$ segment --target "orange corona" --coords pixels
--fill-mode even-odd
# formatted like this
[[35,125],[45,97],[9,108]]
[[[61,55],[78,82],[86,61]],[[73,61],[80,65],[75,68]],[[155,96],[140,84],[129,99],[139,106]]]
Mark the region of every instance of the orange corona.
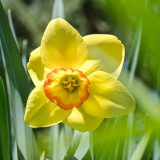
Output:
[[90,84],[88,79],[84,73],[79,70],[70,68],[58,68],[48,73],[47,77],[44,83],[44,91],[49,100],[55,103],[61,108],[67,110],[71,109],[75,107],[80,107],[85,100],[89,97],[89,88]]

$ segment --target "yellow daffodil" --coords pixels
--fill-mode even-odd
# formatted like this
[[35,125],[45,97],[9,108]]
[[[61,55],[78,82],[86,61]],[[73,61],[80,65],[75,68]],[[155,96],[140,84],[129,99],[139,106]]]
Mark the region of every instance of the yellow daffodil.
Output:
[[128,90],[117,79],[121,71],[124,59],[124,47],[120,41],[115,36],[102,34],[96,35],[97,34],[81,37],[80,35],[69,23],[62,19],[55,19],[50,22],[47,27],[42,38],[40,46],[32,52],[28,64],[28,70],[31,78],[36,87],[32,91],[29,96],[26,107],[24,120],[32,127],[47,127],[62,122],[67,125],[80,131],[86,131],[95,130],[100,125],[104,118],[110,118],[130,113],[134,109],[135,103],[134,99]]

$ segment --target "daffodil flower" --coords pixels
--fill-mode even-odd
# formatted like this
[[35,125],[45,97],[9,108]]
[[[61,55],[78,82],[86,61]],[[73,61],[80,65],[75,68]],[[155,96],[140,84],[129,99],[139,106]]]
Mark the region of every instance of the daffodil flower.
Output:
[[50,22],[47,27],[42,38],[40,46],[32,52],[27,67],[28,67],[28,71],[32,80],[35,85],[35,87],[28,97],[24,118],[26,123],[31,127],[45,127],[57,124],[61,122],[71,127],[80,131],[88,131],[95,130],[100,125],[104,118],[109,118],[127,114],[133,111],[135,104],[134,99],[126,87],[122,83],[117,80],[121,71],[124,59],[124,47],[120,41],[115,36],[104,34],[95,34],[82,37],[80,35],[69,23],[62,19],[55,19]]

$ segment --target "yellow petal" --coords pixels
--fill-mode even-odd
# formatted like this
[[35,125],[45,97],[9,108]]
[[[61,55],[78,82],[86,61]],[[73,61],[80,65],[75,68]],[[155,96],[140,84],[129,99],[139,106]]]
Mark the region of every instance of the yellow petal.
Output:
[[128,90],[124,85],[114,78],[108,74],[104,72],[100,71],[96,71],[98,72],[95,72],[89,76],[90,84],[90,97],[84,102],[83,107],[86,112],[94,116],[101,117],[106,117],[106,118],[119,116],[127,114],[131,112],[132,112],[135,107],[135,103],[134,99]]
[[100,61],[98,60],[89,60],[85,61],[82,65],[83,66],[80,66],[79,70],[81,71],[86,75],[88,75],[94,72],[95,71],[100,70]]
[[59,19],[52,20],[48,25],[43,36],[41,43],[41,47],[40,49],[42,61],[44,65],[50,69],[53,69],[61,67],[68,67],[77,68],[85,61],[87,54],[87,49],[85,44],[79,33],[67,22],[65,20],[58,18]]
[[59,123],[71,113],[71,111],[62,110],[52,102],[49,101],[46,97],[43,90],[43,87],[39,86],[37,86],[30,94],[28,99],[25,112],[25,116],[24,119],[27,124],[31,127],[35,128],[40,127],[45,127]]
[[45,72],[44,66],[43,65],[41,61],[40,52],[40,48],[38,48],[33,51],[31,53],[29,61],[27,65],[28,71],[31,78],[34,84],[37,85],[43,80],[45,75],[46,75]]
[[63,122],[73,128],[78,130],[82,132],[95,130],[101,123],[103,120],[103,118],[98,118],[87,114],[83,109],[84,108],[74,108],[72,111],[72,112]]
[[113,75],[116,78],[118,78],[121,71],[123,65],[124,59],[125,50],[123,45],[115,36],[102,34],[96,35],[90,35],[83,37],[84,40],[87,45],[88,50],[90,59],[99,59],[101,62],[103,70],[108,73]]

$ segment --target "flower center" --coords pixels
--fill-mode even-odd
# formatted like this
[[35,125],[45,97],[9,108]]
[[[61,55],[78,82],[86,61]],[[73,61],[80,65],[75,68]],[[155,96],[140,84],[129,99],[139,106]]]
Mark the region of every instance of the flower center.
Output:
[[79,86],[78,79],[76,77],[72,76],[68,75],[70,76],[65,77],[62,82],[62,84],[64,88],[65,89],[70,92],[72,92],[76,90]]
[[44,83],[44,90],[45,94],[50,101],[56,103],[60,108],[68,110],[69,109],[71,109],[75,107],[80,107],[83,103],[89,96],[89,81],[85,74],[82,72],[81,71],[70,68],[64,69],[65,68],[60,68],[54,70],[49,73],[48,74]]

